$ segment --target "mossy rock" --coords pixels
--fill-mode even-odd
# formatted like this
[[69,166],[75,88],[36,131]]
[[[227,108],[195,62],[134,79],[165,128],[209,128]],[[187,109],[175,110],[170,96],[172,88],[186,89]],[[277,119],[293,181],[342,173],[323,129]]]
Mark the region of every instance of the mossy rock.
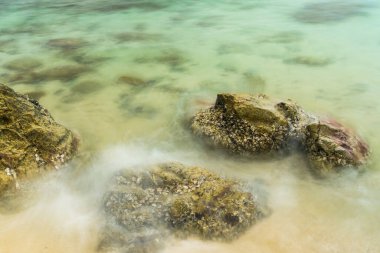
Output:
[[291,100],[275,100],[263,95],[235,94],[219,94],[214,106],[196,113],[191,122],[191,130],[197,136],[214,147],[227,150],[235,154],[253,156],[253,155],[276,154],[281,150],[290,151],[296,149],[304,153],[310,163],[310,167],[315,174],[320,176],[334,173],[346,168],[362,169],[369,156],[369,149],[367,144],[353,131],[333,120],[326,120],[306,111]]
[[224,93],[226,94],[218,94],[214,107],[198,112],[193,118],[191,124],[191,128],[194,134],[201,137],[208,143],[216,147],[225,149],[233,153],[250,155],[255,154],[266,154],[276,152],[282,150],[286,145],[291,133],[292,124],[288,121],[286,113],[279,106],[283,104],[294,104],[290,101],[278,101],[271,99],[265,95],[233,94]]
[[[254,223],[264,215],[258,206],[252,193],[243,190],[242,185],[237,181],[223,178],[205,169],[197,167],[190,167],[177,163],[167,163],[150,167],[143,172],[133,172],[129,170],[121,171],[112,181],[110,191],[106,194],[104,207],[110,223],[118,231],[123,230],[127,238],[141,238],[145,233],[148,238],[151,234],[147,231],[162,231],[156,234],[157,242],[171,234],[183,238],[190,236],[197,236],[202,239],[228,241],[232,240],[238,237]],[[112,245],[112,236],[103,239],[102,245]],[[125,252],[134,252],[137,248]],[[147,247],[152,247],[148,242]]]
[[69,160],[76,154],[78,146],[78,140],[70,130],[55,122],[50,113],[36,101],[17,93],[7,86],[0,84],[0,171],[0,191],[19,187],[18,179],[33,178],[44,173],[46,171],[56,168],[56,169]]
[[350,167],[352,168],[361,169],[361,166],[365,164],[369,154],[369,149],[367,144],[353,131],[345,127],[339,123],[333,120],[322,120],[316,123],[309,124],[306,129],[306,134],[305,145],[308,159],[313,170],[317,175],[323,177],[330,174],[333,172],[338,172],[344,168]]

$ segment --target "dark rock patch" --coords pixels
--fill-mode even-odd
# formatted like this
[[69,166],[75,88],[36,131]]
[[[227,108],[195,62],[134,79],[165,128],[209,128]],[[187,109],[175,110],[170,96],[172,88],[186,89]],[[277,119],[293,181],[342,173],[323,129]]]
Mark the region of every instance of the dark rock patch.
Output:
[[332,60],[328,58],[322,58],[310,56],[298,56],[296,57],[288,59],[287,59],[283,62],[290,64],[296,64],[303,65],[311,67],[321,67],[326,66],[332,63]]
[[47,42],[46,45],[49,47],[62,50],[73,50],[81,48],[87,45],[89,43],[79,38],[58,38],[56,39],[52,39]]
[[304,23],[312,24],[333,23],[348,20],[346,19],[365,14],[364,9],[369,6],[359,1],[351,0],[344,1],[340,0],[334,1],[327,1],[311,3],[306,5],[301,9],[294,14],[294,18],[298,21]]
[[163,39],[163,36],[160,34],[153,33],[133,32],[123,32],[125,33],[116,34],[115,37],[116,38],[118,42],[152,42],[159,41]]
[[93,81],[89,80],[87,81],[83,81],[76,84],[70,89],[72,94],[73,95],[77,94],[82,95],[93,93],[103,88],[103,85],[100,83],[96,81]]
[[4,67],[10,70],[21,71],[31,71],[41,66],[42,66],[42,62],[37,59],[29,57],[24,57],[22,58],[18,58],[10,61],[4,64]]

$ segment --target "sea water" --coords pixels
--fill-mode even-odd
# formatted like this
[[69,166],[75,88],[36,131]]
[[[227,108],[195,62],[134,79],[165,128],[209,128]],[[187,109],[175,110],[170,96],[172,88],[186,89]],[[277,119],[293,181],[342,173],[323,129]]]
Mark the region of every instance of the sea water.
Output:
[[[203,166],[224,175],[259,183],[271,213],[235,241],[228,243],[201,241],[195,238],[168,242],[163,252],[286,252],[380,252],[380,183],[380,99],[380,13],[379,2],[367,0],[343,0],[325,1],[309,0],[287,1],[238,0],[232,1],[113,0],[109,1],[8,0],[0,2],[0,80],[19,92],[30,94],[52,113],[55,119],[81,136],[81,148],[78,160],[67,168],[37,182],[34,194],[19,200],[11,206],[0,206],[0,253],[80,252],[89,253],[96,252],[99,232],[102,226],[101,203],[107,180],[118,169],[175,160],[186,164]],[[298,154],[266,161],[243,161],[210,151],[195,140],[186,127],[186,120],[198,109],[212,103],[219,92],[265,93],[273,97],[293,99],[309,111],[335,118],[356,131],[368,142],[371,149],[370,165],[362,176],[350,171],[336,179],[318,180],[312,177],[303,158]],[[28,61],[38,63],[31,67],[23,67]]]

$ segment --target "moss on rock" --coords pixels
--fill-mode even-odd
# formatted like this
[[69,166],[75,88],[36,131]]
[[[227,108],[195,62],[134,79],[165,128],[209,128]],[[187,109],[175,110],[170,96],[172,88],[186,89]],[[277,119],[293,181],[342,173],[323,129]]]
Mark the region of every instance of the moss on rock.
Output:
[[197,113],[192,120],[191,129],[197,135],[205,138],[208,142],[214,146],[226,149],[233,153],[244,154],[258,154],[269,153],[280,150],[286,146],[289,137],[291,126],[283,112],[278,107],[279,101],[274,101],[263,95],[231,94],[218,94],[216,101],[215,106]]
[[[142,173],[134,173],[128,170],[120,172],[115,178],[110,191],[105,196],[105,212],[116,224],[116,230],[123,229],[126,237],[130,238],[140,238],[144,234],[149,237],[152,231],[162,231],[157,234],[157,241],[162,240],[161,236],[166,236],[172,234],[185,238],[189,236],[197,236],[203,239],[228,241],[238,237],[263,215],[256,203],[252,194],[243,190],[238,181],[221,178],[208,170],[197,167],[188,167],[178,163],[169,163],[155,166]],[[103,239],[102,245],[112,245],[113,236],[109,236]],[[148,242],[147,247],[152,247]]]
[[32,178],[41,174],[45,171],[53,168],[57,168],[62,164],[71,159],[77,151],[78,145],[78,140],[72,132],[54,121],[54,120],[47,110],[42,107],[38,102],[15,92],[7,86],[0,84],[0,170],[0,191],[12,188],[19,187],[17,179]]
[[347,166],[357,168],[366,163],[369,153],[368,145],[353,131],[332,120],[325,120],[305,111],[298,105],[291,100],[279,101],[271,99],[264,95],[232,94],[219,94],[214,106],[196,113],[191,122],[191,129],[195,135],[199,136],[208,143],[212,145],[240,155],[247,155],[271,153],[289,147],[299,147],[306,155],[315,174],[324,176],[330,172],[339,171]]

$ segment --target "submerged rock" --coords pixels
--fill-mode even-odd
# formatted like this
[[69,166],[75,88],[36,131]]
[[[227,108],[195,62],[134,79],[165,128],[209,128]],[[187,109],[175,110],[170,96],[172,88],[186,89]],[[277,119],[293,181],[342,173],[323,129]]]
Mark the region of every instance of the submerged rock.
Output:
[[104,88],[102,84],[96,81],[88,80],[86,80],[78,83],[71,88],[71,95],[75,95],[73,96],[77,95],[75,94],[82,95],[93,93],[103,88]]
[[320,176],[324,176],[332,171],[336,172],[346,167],[353,167],[358,168],[365,163],[369,154],[368,145],[355,133],[337,122],[330,120],[320,120],[322,121],[307,125],[306,132],[305,145],[308,159],[315,173]]
[[142,87],[147,85],[148,83],[148,82],[138,77],[129,75],[123,75],[118,78],[118,82],[121,83],[127,84],[136,87]]
[[265,95],[227,94],[218,94],[215,105],[208,109],[198,112],[192,120],[191,127],[192,131],[197,135],[203,137],[211,144],[215,146],[224,148],[234,153],[243,154],[250,154],[269,153],[273,151],[278,151],[286,145],[290,133],[291,127],[284,114],[277,106],[279,102],[271,100]]
[[293,64],[297,64],[304,65],[312,67],[321,67],[326,66],[332,63],[332,60],[328,58],[324,58],[309,56],[298,56],[296,57],[284,60],[285,63]]
[[281,43],[285,44],[298,42],[302,40],[303,38],[303,34],[299,32],[295,31],[283,31],[285,32],[280,32],[276,34],[269,36],[267,36],[263,38],[258,41],[260,43]]
[[4,65],[4,67],[10,70],[23,71],[30,71],[41,66],[42,64],[42,62],[36,59],[29,57],[23,57],[25,58],[20,58],[12,60],[8,62]]
[[115,38],[120,42],[141,42],[154,41],[158,41],[163,39],[163,36],[160,34],[153,33],[133,32],[123,32],[125,33],[120,33],[115,35]]
[[10,81],[18,83],[37,83],[43,81],[49,81],[58,80],[66,82],[73,80],[77,78],[81,75],[91,70],[89,68],[82,65],[63,65],[61,66],[53,67],[36,72],[32,72],[20,73],[12,77]]
[[162,3],[158,3],[147,1],[126,1],[122,2],[118,1],[110,1],[106,3],[102,3],[96,2],[96,3],[93,8],[93,11],[104,12],[115,12],[124,11],[132,9],[135,9],[145,11],[156,11],[162,9],[166,7],[166,5]]
[[263,215],[261,211],[257,206],[251,193],[243,191],[241,185],[236,181],[222,178],[207,170],[197,167],[188,167],[178,163],[160,164],[142,172],[136,172],[129,170],[121,171],[113,180],[111,190],[106,194],[104,207],[106,213],[110,219],[100,247],[106,251],[115,248],[121,248],[126,252],[151,252],[146,249],[158,248],[162,240],[173,234],[183,238],[189,236],[197,236],[203,239],[216,240],[232,240],[239,236]]
[[360,1],[352,0],[344,0],[346,1],[338,0],[335,1],[328,1],[312,3],[306,5],[301,9],[294,14],[295,19],[300,22],[312,24],[323,23],[331,23],[336,22],[343,21],[356,16],[364,14],[363,9],[368,6]]
[[47,42],[47,46],[53,48],[64,50],[71,50],[78,49],[87,45],[88,43],[85,41],[81,39],[77,38],[58,38],[56,39],[52,39]]
[[72,132],[54,121],[54,120],[47,110],[42,107],[38,102],[15,92],[7,86],[0,84],[0,188],[0,192],[10,189],[19,188],[20,186],[18,179],[32,178],[40,175],[49,170],[58,168],[73,157],[77,151],[78,145],[78,140]]

